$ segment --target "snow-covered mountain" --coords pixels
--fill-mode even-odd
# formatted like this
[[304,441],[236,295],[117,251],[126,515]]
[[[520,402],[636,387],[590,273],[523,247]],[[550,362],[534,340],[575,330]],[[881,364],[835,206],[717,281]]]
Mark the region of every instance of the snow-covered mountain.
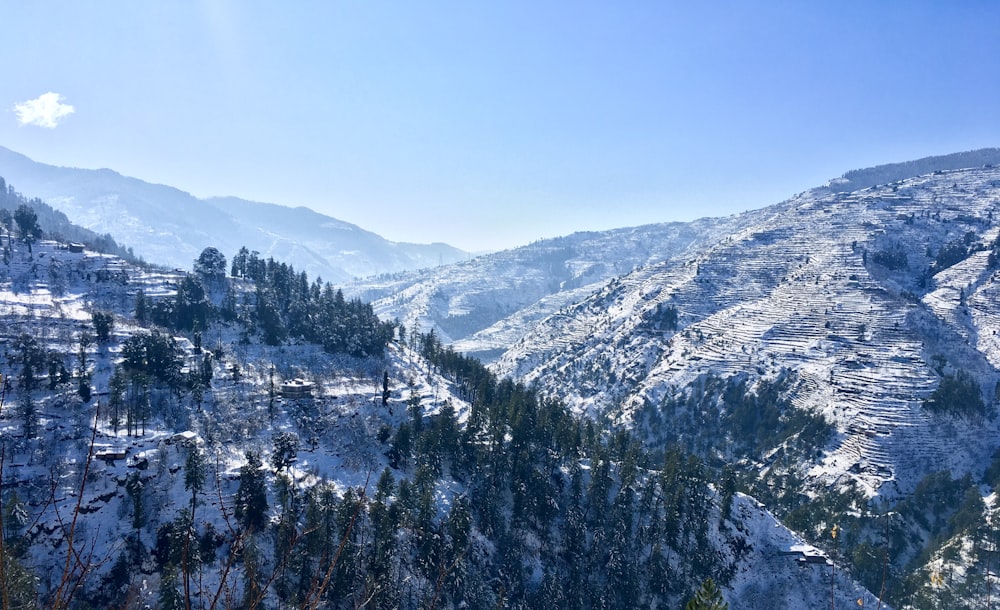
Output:
[[[668,261],[687,262],[701,250],[754,225],[761,213],[757,211],[725,218],[705,218],[685,223],[666,223],[598,232],[586,232],[539,241],[522,248],[483,255],[472,260],[420,271],[365,278],[344,288],[348,292],[373,302],[381,316],[402,320],[408,327],[432,329],[459,351],[491,362],[545,318],[599,290],[605,283],[634,269]],[[1000,149],[983,149],[851,171],[823,186],[822,192],[847,192],[933,172],[1000,163]]]
[[213,246],[230,257],[242,246],[290,264],[296,268],[330,281],[343,282],[355,277],[429,267],[466,259],[468,254],[445,244],[426,245],[392,242],[359,227],[315,212],[304,207],[294,208],[230,198],[200,199],[178,189],[126,177],[107,169],[94,170],[58,167],[39,163],[0,146],[0,175],[20,191],[40,198],[64,213],[75,223],[101,234],[108,233],[150,262],[186,269],[205,247]]
[[[1000,149],[987,149],[854,171],[774,206],[730,217],[571,235],[430,270],[356,282],[347,291],[373,301],[381,316],[401,319],[406,326],[433,330],[456,350],[494,361],[497,372],[536,385],[583,411],[629,425],[639,410],[664,403],[709,376],[742,380],[749,386],[781,376],[795,405],[834,424],[838,434],[808,474],[817,486],[846,476],[868,494],[905,495],[930,471],[948,466],[954,473],[982,472],[998,445],[992,436],[968,433],[981,428],[979,420],[949,420],[943,436],[941,418],[920,407],[944,378],[961,371],[973,374],[991,410],[1000,373],[1000,320],[992,305],[997,287],[988,258],[1000,231],[993,219],[1000,196]],[[963,251],[958,261],[939,262],[938,255],[947,250]],[[660,323],[666,311],[676,312],[677,329]]]
[[[463,430],[473,415],[466,389],[404,342],[393,342],[381,359],[353,360],[325,353],[319,346],[299,344],[268,347],[241,339],[239,330],[217,319],[207,330],[212,356],[197,346],[201,336],[167,335],[185,364],[185,376],[204,367],[211,373],[202,392],[152,390],[148,422],[143,414],[142,426],[113,414],[115,376],[121,373],[130,341],[150,331],[131,316],[138,293],[158,301],[175,299],[185,274],[138,268],[112,256],[72,250],[51,241],[36,242],[32,251],[0,234],[10,250],[0,264],[0,344],[9,367],[23,364],[16,356],[33,340],[53,364],[46,384],[32,392],[0,388],[0,426],[6,436],[3,503],[7,544],[18,543],[17,574],[32,574],[29,585],[16,580],[15,596],[39,595],[41,605],[61,598],[60,582],[75,578],[73,596],[104,607],[117,607],[110,600],[128,599],[128,607],[156,607],[172,589],[181,595],[170,553],[185,557],[176,540],[185,526],[198,534],[197,577],[189,584],[194,598],[209,599],[217,590],[226,593],[220,607],[240,607],[241,583],[255,573],[241,554],[243,536],[253,536],[253,549],[260,549],[268,607],[292,607],[280,601],[292,595],[271,580],[285,568],[280,553],[283,527],[307,538],[315,511],[351,516],[350,494],[361,494],[362,504],[402,511],[413,494],[411,470],[394,465],[389,437],[418,416],[431,428],[449,409]],[[758,501],[736,493],[727,508],[703,481],[697,484],[705,492],[695,514],[687,506],[685,528],[700,524],[704,535],[685,534],[673,545],[702,549],[701,566],[715,566],[731,608],[813,608],[833,598],[839,606],[880,603],[840,566],[836,583],[827,584],[835,565],[826,554],[780,524]],[[480,506],[483,494],[468,478],[448,476],[451,465],[420,499],[436,539],[452,538],[461,505]],[[263,452],[267,465],[260,465],[268,516],[260,532],[235,531],[251,451]],[[406,594],[394,607],[417,607],[440,587],[439,568],[431,565],[431,578],[407,571],[406,556],[396,564],[399,587]],[[657,587],[668,586],[664,597],[682,604],[692,569],[692,558],[668,553]],[[517,548],[528,559],[516,561],[546,571],[571,543],[532,539]],[[468,550],[452,562],[485,562],[502,548],[473,522]],[[465,596],[501,605],[505,591],[474,590],[475,571],[451,588]],[[312,398],[274,398],[275,375],[279,383],[299,375],[296,384],[311,388]],[[632,489],[618,491],[622,475],[615,472],[609,512],[616,515],[631,504]],[[79,400],[74,384],[58,380],[60,367],[73,368],[97,399]],[[109,336],[97,343],[86,338],[96,311],[112,321]],[[364,577],[373,544],[360,534],[352,565]],[[531,599],[544,599],[545,587],[528,567],[515,575],[539,590]],[[402,517],[392,543],[407,551],[409,522]],[[600,531],[585,535],[597,557],[607,543]],[[593,489],[590,458],[581,470],[585,489]],[[399,492],[383,495],[383,485],[399,476]],[[284,438],[292,455],[283,461],[276,456]],[[385,374],[383,402],[371,398]],[[199,462],[205,487],[191,483]],[[376,520],[361,512],[358,529]],[[81,559],[68,564],[75,543]],[[355,520],[337,522],[349,533]],[[628,565],[639,565],[644,558],[637,552]],[[36,419],[35,432],[25,432],[30,418]],[[659,476],[653,470],[641,476],[654,482]],[[335,550],[339,531],[326,548]],[[383,472],[377,486],[372,473]],[[548,476],[563,478],[558,468]]]
[[[1000,227],[1000,169],[985,167],[934,173],[849,193],[821,187],[772,207],[740,216],[738,229],[680,260],[674,259],[628,273],[538,324],[499,359],[495,370],[540,387],[583,411],[606,415],[627,426],[642,412],[659,408],[710,377],[747,380],[748,387],[784,376],[793,380],[787,394],[796,408],[820,415],[835,426],[836,434],[807,471],[815,486],[852,481],[866,494],[894,498],[910,493],[925,474],[944,468],[979,477],[998,447],[995,392],[1000,376],[1000,310],[996,307],[1000,285],[995,250]],[[986,405],[980,417],[952,417],[935,412],[924,404],[943,380],[961,373],[972,375]],[[666,311],[676,315],[676,324],[665,322]]]
[[479,256],[474,259],[432,269],[365,279],[346,286],[344,291],[371,301],[380,315],[401,320],[408,328],[432,329],[445,341],[461,351],[488,361],[497,357],[538,322],[562,308],[585,298],[611,279],[640,267],[670,259],[683,258],[732,232],[739,224],[740,218],[698,220],[690,223],[665,223],[600,232],[583,232],[564,237],[542,240],[517,249]]
[[922,607],[929,599],[955,607],[976,607],[990,592],[991,530],[1000,471],[1000,308],[1000,150],[989,149],[853,171],[777,205],[727,218],[574,235],[437,269],[353,284],[353,290],[375,301],[382,314],[434,332],[458,350],[492,360],[495,372],[525,383],[608,426],[632,429],[655,450],[678,445],[725,469],[821,547],[832,544],[831,527],[839,522],[849,532],[844,543],[868,587],[889,586],[901,607]]
[[[277,447],[286,431],[301,439],[299,463],[277,466],[264,477],[279,498],[283,467],[298,485],[328,479],[340,492],[387,468],[403,479],[420,473],[393,458],[402,434],[424,418],[443,430],[452,410],[456,425],[480,427],[467,437],[469,451],[484,451],[509,436],[482,423],[510,403],[509,431],[552,431],[561,410],[518,413],[518,400],[481,405],[515,384],[492,386],[455,375],[463,360],[434,344],[438,339],[505,350],[492,368],[597,421],[551,437],[570,446],[603,434],[607,449],[586,457],[569,450],[569,462],[518,470],[546,493],[543,503],[510,491],[510,511],[575,503],[570,470],[579,470],[577,488],[618,514],[624,504],[653,519],[634,523],[645,550],[622,566],[654,574],[648,551],[665,548],[643,538],[663,524],[682,524],[686,535],[665,538],[667,569],[682,575],[693,565],[718,577],[731,607],[814,607],[820,604],[975,607],[995,590],[990,542],[1000,471],[996,392],[1000,381],[1000,313],[995,306],[1000,285],[1000,168],[982,167],[933,172],[851,192],[827,185],[766,209],[725,218],[569,236],[435,270],[377,279],[353,285],[407,315],[406,338],[392,343],[383,358],[365,362],[347,361],[297,339],[265,347],[242,321],[262,309],[208,281],[219,314],[206,329],[215,359],[197,351],[203,332],[176,331],[187,377],[210,366],[207,385],[179,396],[160,390],[150,422],[123,448],[115,418],[77,398],[69,369],[91,365],[98,404],[107,404],[111,380],[130,338],[148,332],[131,314],[138,311],[140,288],[152,312],[180,311],[183,274],[131,267],[114,258],[43,242],[31,249],[7,236],[0,276],[0,309],[6,317],[0,342],[13,368],[32,337],[48,360],[50,391],[18,392],[17,408],[2,412],[6,433],[23,435],[8,470],[32,515],[30,568],[42,574],[66,551],[57,521],[76,506],[103,557],[112,558],[126,529],[147,548],[159,547],[160,532],[181,520],[187,497],[174,444],[199,437],[219,454],[218,501],[238,495],[243,449]],[[557,601],[562,594],[547,575],[565,559],[575,516],[568,514],[524,539],[522,564],[549,567],[523,571],[532,595]],[[442,525],[465,498],[488,502],[491,484],[453,475],[461,460],[442,470],[428,510]],[[300,410],[294,403],[274,405],[274,374],[285,380],[300,375],[317,387],[318,409]],[[500,550],[487,511],[477,518],[473,559],[491,567]],[[110,461],[77,488],[90,418],[97,417],[95,453]],[[99,346],[81,339],[102,310],[116,319],[114,336]],[[646,442],[640,488],[628,487],[636,465],[622,427]],[[162,548],[131,570],[164,584]],[[61,468],[69,474],[57,494],[29,483]],[[133,504],[144,492],[157,507],[140,529]],[[223,531],[225,519],[199,503],[205,531]],[[434,583],[421,577],[407,585],[417,597]],[[600,493],[601,469],[610,466],[611,489]],[[592,553],[602,549],[607,532],[595,528]],[[435,329],[437,336],[414,337],[412,326]],[[675,495],[689,476],[695,496]],[[228,279],[247,294],[245,279]],[[537,517],[512,521],[535,527]]]

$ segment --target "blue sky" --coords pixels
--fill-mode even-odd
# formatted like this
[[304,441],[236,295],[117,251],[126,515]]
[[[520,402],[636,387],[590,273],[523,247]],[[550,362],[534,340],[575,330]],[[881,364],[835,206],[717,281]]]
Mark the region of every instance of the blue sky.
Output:
[[400,241],[444,241],[469,250],[498,249],[571,232],[728,214],[769,205],[854,168],[1000,144],[1000,2],[546,2],[384,2],[134,1],[7,2],[0,65],[0,144],[49,164],[103,168],[207,196],[226,195],[313,208]]

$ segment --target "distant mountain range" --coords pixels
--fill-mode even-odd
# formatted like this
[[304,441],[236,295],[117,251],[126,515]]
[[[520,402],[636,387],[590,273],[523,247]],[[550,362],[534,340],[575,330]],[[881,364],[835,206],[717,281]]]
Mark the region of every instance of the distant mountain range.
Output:
[[123,176],[109,169],[94,170],[58,167],[37,162],[0,146],[0,176],[26,196],[40,198],[68,216],[72,222],[101,234],[107,233],[151,263],[187,269],[205,247],[214,246],[229,258],[242,246],[290,264],[312,276],[339,283],[358,277],[431,267],[469,258],[467,253],[446,244],[437,243],[428,245],[392,242],[357,226],[301,207],[293,208],[272,204],[247,201],[233,197],[201,199],[178,189]]
[[495,359],[540,321],[563,307],[583,299],[614,277],[628,273],[639,267],[686,255],[725,235],[738,220],[732,219],[705,219],[688,223],[667,223],[597,232],[582,232],[563,237],[542,240],[520,248],[480,256],[470,260],[436,268],[363,279],[346,285],[345,292],[372,302],[380,316],[400,319],[407,327],[433,331],[458,350],[487,361]]

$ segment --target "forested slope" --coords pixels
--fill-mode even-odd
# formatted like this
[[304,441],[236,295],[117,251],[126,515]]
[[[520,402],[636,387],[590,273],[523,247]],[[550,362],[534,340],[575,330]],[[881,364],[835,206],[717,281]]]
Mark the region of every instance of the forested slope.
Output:
[[[737,608],[768,602],[799,608],[831,595],[845,603],[874,598],[841,571],[828,590],[819,586],[830,573],[824,556],[781,527],[750,498],[712,485],[717,476],[704,461],[679,448],[650,453],[627,432],[610,432],[521,384],[498,379],[478,362],[443,346],[434,333],[415,334],[375,317],[372,307],[281,263],[241,251],[230,261],[214,248],[204,250],[188,273],[139,268],[111,256],[4,231],[0,287],[4,388],[0,419],[2,430],[3,591],[12,607],[277,607],[621,607],[682,605],[710,577]],[[807,556],[821,561],[800,569]]]

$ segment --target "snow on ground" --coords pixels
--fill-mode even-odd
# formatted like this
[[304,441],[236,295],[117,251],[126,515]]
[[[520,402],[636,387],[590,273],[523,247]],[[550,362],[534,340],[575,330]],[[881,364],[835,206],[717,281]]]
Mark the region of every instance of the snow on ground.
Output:
[[[736,573],[729,585],[727,596],[732,608],[790,608],[801,607],[804,591],[810,591],[809,598],[814,602],[833,603],[837,608],[879,606],[879,600],[855,581],[839,566],[838,562],[785,528],[754,499],[737,493],[732,509],[734,516],[732,520],[747,548],[740,548],[754,561],[735,561]],[[889,608],[883,602],[880,607]]]
[[[418,395],[425,415],[436,416],[447,402],[454,407],[458,421],[465,422],[469,408],[450,384],[405,345],[391,344],[385,359],[365,361],[330,355],[311,345],[262,346],[241,344],[237,328],[216,325],[205,331],[206,346],[222,347],[222,357],[214,359],[212,386],[199,407],[189,393],[167,401],[180,403],[181,411],[145,422],[135,435],[127,435],[122,424],[116,431],[108,417],[107,390],[120,345],[130,335],[142,329],[129,319],[139,289],[148,297],[161,298],[174,296],[180,273],[140,269],[95,252],[71,253],[52,241],[34,243],[31,254],[18,243],[10,265],[0,267],[0,354],[0,375],[15,377],[15,363],[11,360],[13,340],[24,332],[36,338],[47,349],[63,354],[66,369],[74,371],[81,332],[92,332],[91,313],[98,310],[116,313],[113,341],[110,345],[91,344],[86,354],[96,397],[82,405],[72,389],[55,392],[40,391],[35,394],[42,443],[24,441],[17,391],[8,394],[0,414],[0,429],[6,448],[2,485],[22,497],[30,520],[28,538],[48,543],[31,545],[38,565],[59,565],[65,554],[66,525],[76,511],[82,516],[76,538],[87,541],[92,560],[110,565],[123,550],[133,508],[125,482],[134,475],[146,486],[144,506],[149,515],[141,533],[147,548],[154,547],[156,529],[190,504],[190,492],[184,488],[184,465],[190,446],[200,446],[208,460],[208,480],[199,498],[198,516],[221,531],[227,529],[226,514],[233,516],[233,500],[247,449],[259,450],[269,471],[274,435],[288,430],[297,434],[300,444],[288,474],[300,485],[328,481],[338,492],[367,485],[370,493],[387,463],[387,445],[378,439],[382,428],[393,430],[407,417],[407,400]],[[300,376],[315,384],[311,398],[291,399],[268,393],[272,375],[277,386]],[[443,513],[464,489],[456,483],[442,483],[436,493],[439,510]],[[186,363],[195,364],[201,357],[187,338],[176,337]],[[381,403],[383,371],[390,375],[390,395],[387,406]],[[155,582],[144,590],[152,596]]]
[[[387,445],[379,439],[382,429],[395,429],[407,417],[407,402],[417,396],[425,416],[437,416],[450,403],[460,424],[466,421],[470,410],[451,384],[405,344],[391,343],[384,359],[364,361],[326,354],[314,345],[264,346],[240,343],[237,329],[218,325],[205,331],[206,343],[223,351],[214,362],[211,388],[199,406],[189,393],[177,398],[191,414],[152,419],[133,436],[113,427],[107,416],[107,388],[121,342],[141,328],[125,319],[140,288],[147,295],[172,296],[178,273],[140,270],[89,252],[77,256],[75,269],[54,291],[45,280],[47,264],[29,265],[62,254],[54,243],[36,244],[32,262],[24,258],[0,284],[0,310],[4,314],[0,343],[7,350],[20,332],[37,333],[47,347],[74,357],[80,332],[89,327],[92,310],[115,311],[117,321],[112,345],[92,345],[87,353],[97,397],[83,406],[71,390],[36,394],[44,443],[27,443],[17,438],[21,431],[20,417],[9,401],[0,414],[0,429],[10,448],[4,463],[4,487],[23,499],[31,519],[27,534],[32,541],[33,561],[38,565],[60,565],[65,556],[66,525],[76,512],[80,517],[74,539],[86,541],[86,554],[107,569],[125,549],[125,540],[132,532],[133,503],[127,483],[131,479],[142,482],[146,521],[139,531],[146,548],[154,548],[157,530],[190,504],[191,492],[184,487],[185,460],[192,446],[202,448],[208,460],[208,476],[195,508],[197,521],[224,532],[229,527],[246,449],[260,450],[268,471],[275,435],[292,431],[300,437],[296,455],[286,474],[303,487],[325,481],[339,493],[366,485],[369,496],[387,463]],[[801,567],[780,553],[799,553],[799,541],[748,499],[737,500],[739,519],[731,520],[743,533],[715,533],[733,544],[745,534],[751,536],[750,548],[731,557],[738,568],[734,604],[755,607],[768,596],[794,604],[815,594],[807,588],[826,568]],[[434,495],[439,515],[446,514],[455,498],[468,492],[461,484],[446,477],[440,480]],[[291,398],[279,395],[282,383],[298,379],[297,387],[312,387],[311,397]],[[139,586],[138,597],[153,603],[158,584],[152,576]],[[857,586],[845,579],[836,584],[838,600],[854,595]],[[177,338],[187,363],[197,362],[192,343],[182,336]],[[381,404],[383,372],[389,372],[389,401]],[[755,570],[763,562],[771,562],[776,573],[765,578]],[[211,570],[200,585],[211,591],[219,584]],[[278,516],[277,498],[269,497],[272,518]],[[803,569],[816,571],[803,584]]]
[[[739,216],[731,233],[693,252],[689,258],[647,266],[615,279],[576,305],[568,306],[536,324],[496,362],[494,369],[560,397],[581,413],[608,413],[614,421],[627,424],[638,409],[690,386],[705,376],[747,376],[751,381],[774,378],[788,369],[799,379],[791,397],[795,406],[821,414],[839,430],[835,440],[809,473],[818,488],[850,479],[871,495],[899,496],[908,492],[927,473],[948,467],[955,472],[981,471],[996,449],[996,419],[986,423],[943,420],[920,409],[941,378],[936,363],[946,361],[945,371],[968,370],[981,381],[985,401],[993,402],[1000,358],[1000,311],[996,307],[999,276],[987,268],[988,248],[1000,231],[993,221],[1000,195],[1000,169],[981,168],[941,173],[847,194],[817,188],[776,206]],[[966,238],[983,249],[932,275],[926,288],[921,283],[939,249]],[[677,332],[654,326],[656,307],[675,307],[679,315]],[[905,268],[889,268],[878,263],[878,255],[898,249],[905,254]]]

